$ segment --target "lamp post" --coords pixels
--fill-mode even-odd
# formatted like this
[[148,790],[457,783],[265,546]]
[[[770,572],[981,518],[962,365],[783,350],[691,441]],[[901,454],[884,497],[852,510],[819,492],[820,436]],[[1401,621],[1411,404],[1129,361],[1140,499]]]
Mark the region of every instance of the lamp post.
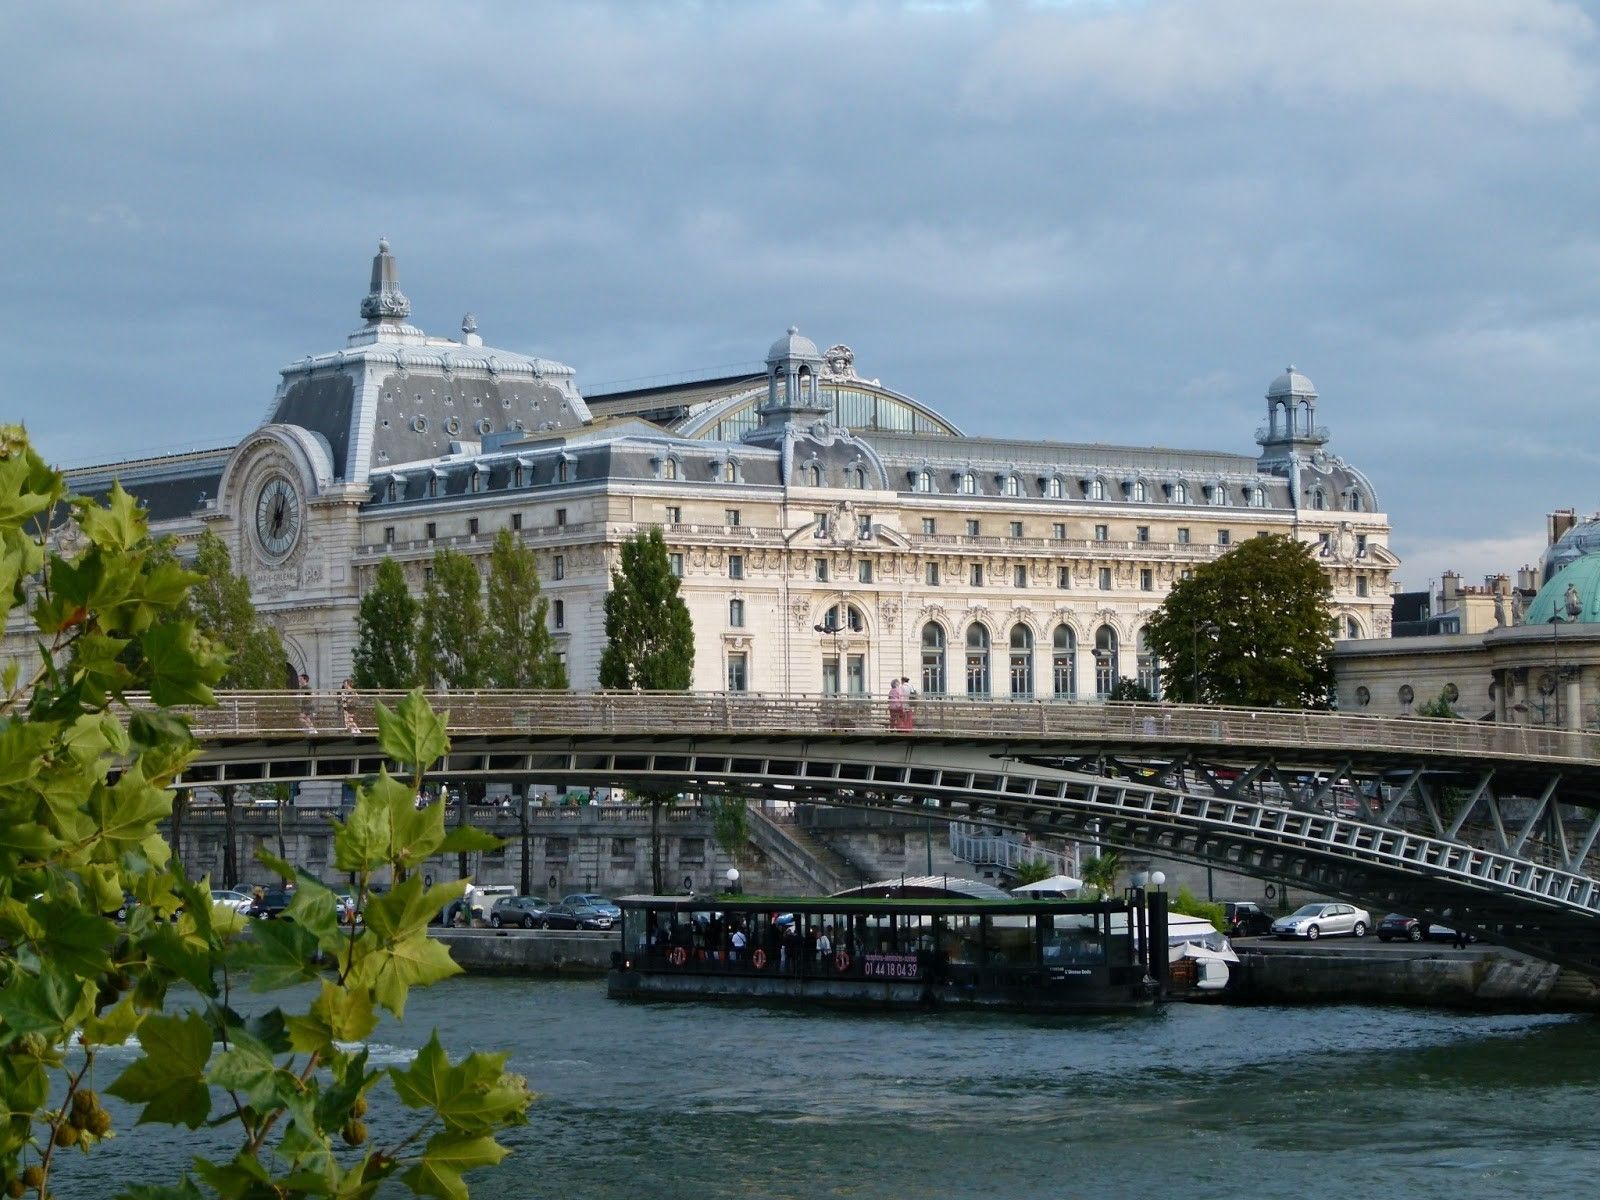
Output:
[[729,894],[737,894],[739,890],[740,871],[734,867],[730,867],[726,872],[726,878]]
[[1200,634],[1204,632],[1208,637],[1215,636],[1219,631],[1218,626],[1211,622],[1203,622],[1197,621],[1192,624],[1192,681],[1193,703],[1197,704],[1201,702],[1200,696],[1199,645]]

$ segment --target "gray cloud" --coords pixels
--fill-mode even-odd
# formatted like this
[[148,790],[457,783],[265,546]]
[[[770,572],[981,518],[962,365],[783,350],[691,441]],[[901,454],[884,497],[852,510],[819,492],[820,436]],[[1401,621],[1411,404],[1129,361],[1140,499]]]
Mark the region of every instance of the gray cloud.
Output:
[[785,324],[855,346],[861,370],[922,398],[976,432],[1249,450],[1266,382],[1291,359],[1318,382],[1335,446],[1376,480],[1415,585],[1451,564],[1471,577],[1536,551],[1547,508],[1596,505],[1588,431],[1600,365],[1600,185],[1594,23],[1580,6],[1537,0],[1342,0],[1336,3],[961,4],[209,5],[177,0],[161,6],[67,3],[0,14],[11,67],[0,86],[9,139],[0,312],[10,333],[7,414],[25,417],[50,455],[77,462],[235,439],[262,416],[281,363],[334,346],[354,323],[374,238],[390,236],[420,324],[447,333],[470,307],[489,341],[570,361],[587,384],[752,363]]

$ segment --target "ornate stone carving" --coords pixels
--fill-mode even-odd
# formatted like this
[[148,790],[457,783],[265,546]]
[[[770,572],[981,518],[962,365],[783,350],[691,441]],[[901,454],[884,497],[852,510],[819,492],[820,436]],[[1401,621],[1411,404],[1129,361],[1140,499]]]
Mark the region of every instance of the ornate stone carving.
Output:
[[887,633],[892,633],[896,630],[900,615],[900,603],[895,600],[884,600],[879,607],[880,618],[883,630]]
[[851,379],[858,378],[854,369],[855,357],[852,349],[844,344],[835,344],[824,353],[825,373],[836,378]]
[[803,632],[814,624],[811,614],[811,602],[804,598],[791,599],[789,607],[791,619],[797,631]]

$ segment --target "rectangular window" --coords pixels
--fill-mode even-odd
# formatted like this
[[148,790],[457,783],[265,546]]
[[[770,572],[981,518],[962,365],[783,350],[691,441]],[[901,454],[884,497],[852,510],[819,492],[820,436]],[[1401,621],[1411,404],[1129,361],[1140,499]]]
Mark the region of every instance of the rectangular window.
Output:
[[1013,577],[1014,587],[1019,588],[1027,588],[1027,571],[1025,566],[1019,565],[1014,567],[1013,572]]
[[821,582],[827,582],[829,578],[829,567],[827,558],[816,558],[814,561],[814,573],[816,581]]
[[1331,532],[1323,532],[1319,534],[1319,550],[1324,554],[1328,553],[1331,547]]
[[476,536],[479,531],[479,518],[474,517],[468,519],[467,525],[468,527],[467,531],[469,535]]
[[1062,522],[1054,522],[1052,525],[1052,539],[1062,541],[1066,539],[1066,523]]
[[679,862],[684,863],[703,863],[705,852],[705,838],[684,837],[679,840]]
[[565,570],[564,555],[555,555],[553,559],[552,568],[552,578],[557,581],[565,579]]
[[728,574],[731,579],[742,579],[744,575],[744,559],[742,554],[732,554],[727,558]]
[[864,560],[858,563],[858,582],[870,584],[873,580],[873,565],[871,561]]
[[1136,540],[1142,543],[1149,542],[1150,538],[1150,527],[1146,525],[1137,526],[1136,536]]
[[385,526],[383,534],[383,543],[394,545],[396,529],[394,526]]
[[1368,581],[1366,577],[1361,576],[1356,578],[1355,585],[1356,595],[1359,597],[1368,597]]
[[1058,566],[1057,575],[1057,587],[1064,590],[1070,589],[1071,583],[1071,576],[1070,567],[1064,565]]
[[558,630],[565,629],[565,609],[564,600],[560,599],[555,599],[552,604],[552,611],[553,627]]
[[428,540],[434,540],[436,537],[436,523],[430,521],[425,524],[425,538]]
[[684,573],[684,561],[682,553],[671,553],[669,556],[669,564],[671,572],[674,576],[681,579]]
[[976,519],[967,519],[966,524],[967,536],[978,536],[980,532],[980,522]]
[[546,837],[545,842],[545,858],[547,862],[554,861],[566,861],[570,854],[570,839],[566,837]]
[[1015,538],[1019,538],[1023,536],[1023,522],[1019,521],[1010,521],[1010,535]]
[[815,536],[820,539],[828,537],[830,530],[829,514],[825,512],[814,512]]
[[735,508],[730,508],[725,510],[725,525],[732,527],[738,527],[741,523],[741,513],[739,509]]
[[1108,567],[1100,567],[1098,573],[1099,590],[1108,591],[1112,589],[1112,569]]
[[748,663],[747,654],[743,652],[737,652],[728,654],[727,673],[727,691],[732,692],[746,692],[748,688]]
[[733,628],[742,628],[745,624],[745,600],[738,598],[729,600],[729,608],[728,625]]
[[632,860],[635,856],[635,839],[631,837],[611,837],[610,842],[610,854],[612,859]]
[[556,508],[554,514],[554,524],[558,527],[565,527],[567,523],[567,508]]
[[924,517],[921,522],[922,526],[922,533],[927,536],[932,536],[936,534],[936,519],[931,517]]
[[1109,529],[1107,524],[1097,524],[1094,528],[1094,534],[1095,540],[1103,542],[1109,540]]
[[1187,527],[1179,527],[1176,532],[1176,539],[1178,544],[1189,544],[1190,540],[1190,529]]
[[859,539],[866,539],[872,536],[872,519],[870,514],[860,514],[857,527],[857,535]]
[[1219,529],[1217,536],[1217,544],[1220,546],[1226,546],[1230,544],[1231,538],[1230,530],[1225,529]]
[[519,512],[510,514],[510,528],[513,532],[522,530],[523,514]]
[[982,564],[970,564],[969,577],[970,585],[974,587],[982,587],[984,571]]
[[1153,591],[1153,570],[1149,568],[1144,568],[1140,570],[1140,589],[1146,592]]
[[940,583],[940,568],[938,563],[933,562],[925,563],[925,580],[927,585],[932,586],[938,586]]
[[1368,548],[1367,541],[1367,535],[1359,533],[1356,537],[1356,553],[1357,557],[1366,557]]
[[1270,536],[1270,532],[1266,530],[1257,530],[1255,534],[1256,538],[1262,538]]
[[432,565],[424,567],[423,575],[425,584],[433,582],[434,572]]
[[681,506],[674,505],[670,505],[665,507],[665,515],[667,523],[673,525],[677,525],[682,523],[682,513]]

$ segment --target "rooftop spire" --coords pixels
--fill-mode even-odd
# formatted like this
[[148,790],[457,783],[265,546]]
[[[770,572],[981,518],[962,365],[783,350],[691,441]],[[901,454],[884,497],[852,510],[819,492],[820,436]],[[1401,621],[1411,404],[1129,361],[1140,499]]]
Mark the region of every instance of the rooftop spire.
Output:
[[373,258],[369,291],[360,306],[361,315],[371,323],[402,319],[410,315],[410,303],[398,286],[396,265],[386,238],[379,238],[378,252]]

